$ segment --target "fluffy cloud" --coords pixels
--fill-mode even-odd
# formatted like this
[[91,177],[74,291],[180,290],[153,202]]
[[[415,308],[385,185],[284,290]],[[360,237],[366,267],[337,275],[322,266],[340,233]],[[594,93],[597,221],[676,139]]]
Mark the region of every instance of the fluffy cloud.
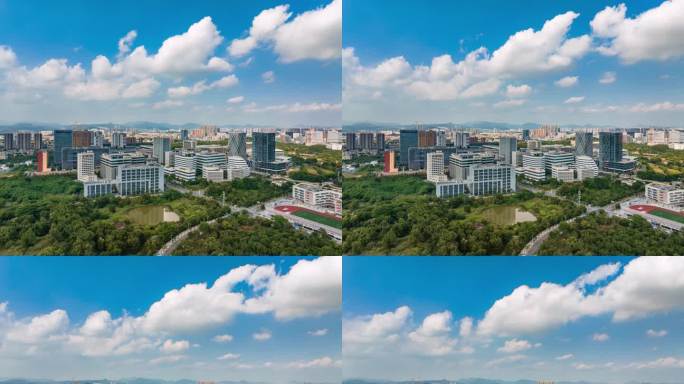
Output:
[[571,87],[577,84],[579,80],[579,76],[566,76],[556,81],[555,84],[556,85],[563,88]]
[[229,53],[233,56],[240,57],[248,54],[260,45],[270,45],[281,61],[287,63],[308,59],[321,60],[331,60],[339,57],[341,48],[342,6],[342,0],[334,0],[322,8],[305,12],[288,21],[292,15],[288,5],[281,5],[263,11],[254,18],[249,33],[245,38],[233,40],[228,48]]
[[173,87],[168,89],[167,92],[168,96],[172,98],[180,98],[192,95],[197,95],[212,89],[223,88],[228,88],[237,85],[239,82],[238,78],[233,74],[226,76],[208,84],[206,81],[201,81],[197,82],[191,87],[185,86]]
[[308,334],[312,336],[318,336],[316,337],[324,336],[328,334],[328,329],[319,329],[317,330],[309,331]]
[[120,58],[122,57],[129,52],[130,52],[130,48],[133,42],[137,37],[137,30],[131,30],[123,37],[118,41],[118,56],[116,56]]
[[273,71],[268,71],[263,73],[262,73],[261,77],[263,82],[267,84],[269,84],[275,82],[275,75]]
[[228,334],[222,334],[224,335],[219,335],[215,336],[212,340],[215,342],[220,343],[225,343],[230,342],[233,340],[233,336]]
[[431,356],[442,356],[452,352],[457,340],[450,337],[452,320],[452,314],[448,311],[432,314],[426,317],[418,329],[408,334],[408,338],[414,343],[414,350],[419,353]]
[[615,72],[609,71],[608,72],[604,72],[602,76],[599,80],[600,85],[601,84],[611,84],[615,82],[616,80],[616,76]]
[[272,334],[270,331],[266,330],[262,330],[252,335],[253,339],[257,341],[266,341],[272,338]]
[[610,336],[608,334],[604,333],[596,333],[592,335],[592,339],[593,341],[602,342],[608,341],[610,338]]
[[503,108],[514,107],[523,105],[528,101],[524,99],[507,99],[509,100],[505,100],[495,103],[494,106],[496,108]]
[[459,327],[459,335],[462,337],[466,337],[470,336],[471,333],[473,328],[473,319],[470,317],[465,317],[460,320]]
[[307,59],[330,60],[340,57],[342,34],[342,0],[334,0],[324,7],[303,13],[290,22],[284,24],[277,29],[274,36],[274,50],[283,62],[288,63]]
[[343,344],[346,348],[355,345],[360,345],[373,346],[377,344],[390,343],[398,341],[402,330],[406,325],[412,313],[411,309],[407,306],[403,306],[398,308],[394,311],[346,320],[343,323]]
[[507,353],[515,353],[520,352],[534,348],[538,348],[542,345],[539,343],[533,344],[526,340],[518,339],[514,339],[506,340],[503,346],[497,349],[498,352]]
[[238,104],[243,102],[245,98],[242,96],[237,96],[235,97],[229,98],[227,101],[227,103],[232,104]]
[[17,60],[16,55],[10,47],[4,45],[0,45],[0,69],[6,69],[12,67],[16,64]]
[[627,6],[623,3],[613,7],[609,6],[596,14],[590,23],[594,36],[602,42],[598,49],[604,55],[617,56],[626,63],[633,63],[644,60],[666,60],[684,56],[684,46],[680,38],[684,33],[684,25],[681,21],[684,17],[684,0],[669,0],[663,2],[658,6],[648,10],[633,18],[626,17]]
[[[0,303],[0,345],[5,346],[9,345],[34,350],[52,345],[61,351],[86,356],[118,356],[150,351],[158,351],[167,355],[156,363],[170,362],[173,356],[182,356],[191,346],[190,341],[171,338],[175,334],[191,334],[213,327],[228,324],[238,314],[273,313],[277,318],[285,320],[303,317],[319,316],[328,312],[339,310],[340,304],[341,267],[339,257],[309,260],[295,264],[287,274],[277,274],[273,265],[256,266],[248,265],[235,268],[220,277],[211,285],[204,283],[188,284],[180,288],[169,291],[158,301],[152,304],[142,316],[134,317],[125,315],[114,319],[108,311],[99,311],[92,313],[79,326],[71,326],[67,312],[61,309],[31,318],[15,320],[6,303]],[[213,337],[214,342],[225,343],[234,339],[231,335],[224,334]],[[263,331],[255,334],[255,339],[264,340],[270,338],[270,332]],[[258,306],[251,300],[260,301]]]
[[62,335],[66,330],[69,324],[69,318],[66,311],[59,309],[48,314],[34,317],[27,322],[21,322],[17,324],[8,332],[6,336],[8,340],[23,343],[33,343],[53,338]]
[[261,268],[258,281],[254,279],[258,271],[253,275],[250,284],[262,284],[263,292],[259,297],[248,299],[245,303],[247,312],[273,311],[276,318],[286,320],[311,316],[318,316],[339,310],[341,305],[342,263],[342,257],[332,256],[309,260],[299,260],[286,275],[276,275],[272,265],[269,269]]
[[336,366],[340,366],[340,363],[336,361],[331,358],[326,356],[321,358],[305,361],[296,362],[288,364],[288,368],[296,368],[300,369],[313,368],[324,368]]
[[227,353],[217,358],[217,360],[235,360],[240,358],[240,356],[239,354]]
[[564,104],[576,104],[581,102],[586,98],[583,96],[572,96],[574,97],[570,97],[564,101]]
[[560,361],[567,360],[574,358],[574,355],[572,354],[566,354],[559,356],[554,359]]
[[175,341],[168,339],[160,346],[160,351],[164,353],[174,354],[185,351],[190,348],[190,343],[186,340]]
[[517,288],[510,294],[498,300],[492,305],[478,324],[477,332],[481,335],[513,335],[539,332],[560,326],[587,316],[594,316],[611,313],[614,321],[623,321],[669,311],[684,309],[684,281],[678,278],[684,271],[684,260],[676,257],[643,257],[632,260],[624,267],[621,274],[591,294],[586,292],[587,286],[602,282],[614,276],[619,270],[619,265],[613,264],[604,265],[566,285],[545,282],[535,288],[524,285]]
[[646,331],[646,335],[650,337],[655,337],[657,338],[666,336],[669,333],[665,330],[656,330],[650,329]]
[[[531,28],[511,35],[503,45],[491,53],[483,47],[471,52],[461,62],[454,62],[450,55],[444,55],[433,58],[430,66],[421,65],[413,67],[401,56],[390,58],[373,67],[362,66],[352,47],[345,48],[342,55],[343,67],[343,84],[345,97],[364,97],[371,98],[377,90],[370,92],[365,89],[390,88],[398,88],[417,99],[428,100],[453,100],[461,98],[471,98],[487,96],[497,93],[503,81],[568,68],[590,50],[591,38],[586,35],[568,39],[567,34],[571,25],[578,14],[568,11],[545,22],[541,29],[536,31]],[[525,85],[516,87],[511,85],[507,87],[506,92],[509,97],[521,97],[527,95],[532,89]]]
[[511,97],[522,97],[527,96],[531,93],[532,89],[529,85],[524,84],[519,86],[508,85],[506,88],[506,96]]

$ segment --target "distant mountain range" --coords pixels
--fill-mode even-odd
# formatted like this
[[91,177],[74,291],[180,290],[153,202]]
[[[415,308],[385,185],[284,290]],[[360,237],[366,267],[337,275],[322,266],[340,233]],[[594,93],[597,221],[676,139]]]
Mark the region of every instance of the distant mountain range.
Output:
[[[427,129],[434,128],[460,129],[465,128],[472,128],[482,130],[511,130],[532,129],[537,128],[544,124],[531,122],[519,124],[501,122],[479,121],[472,122],[456,123],[451,122],[437,123],[420,123],[421,126]],[[348,123],[343,125],[343,130],[348,131],[369,131],[396,130],[406,128],[415,128],[416,123],[408,124],[375,122],[357,122],[353,123]],[[565,125],[560,125],[560,128],[566,130],[573,130],[587,128],[621,128],[615,126],[607,125],[585,124],[569,124]],[[628,128],[641,128],[639,126]]]
[[[79,123],[77,126],[84,129],[101,128],[117,128],[124,129],[131,128],[143,131],[149,131],[158,130],[162,131],[186,129],[196,129],[204,124],[192,123],[174,124],[157,122],[141,121],[134,121],[119,124],[110,122],[106,123]],[[50,130],[68,128],[72,128],[75,124],[63,124],[36,122],[22,122],[20,123],[0,123],[0,132],[11,131],[33,131]],[[273,128],[273,126],[266,125],[244,124],[215,124],[220,128],[234,129],[239,128]],[[281,128],[308,128],[312,125],[301,124],[290,127],[278,127]],[[321,128],[332,128],[334,127],[315,126]]]
[[[90,379],[66,380],[30,379],[6,379],[0,378],[0,384],[72,384],[76,383],[81,384],[198,384],[197,380],[184,379],[176,380],[168,380],[141,378],[128,378],[115,380],[105,379]],[[244,381],[216,381],[215,384],[269,384],[265,382]],[[289,384],[334,384],[332,383],[304,382],[292,382]]]
[[[461,379],[453,381],[441,379],[442,380],[421,380],[399,381],[372,380],[358,379],[352,379],[344,380],[342,384],[537,384],[538,381],[534,380],[498,380],[479,378],[469,378],[467,379]],[[607,384],[603,382],[577,381],[554,381],[554,384]],[[682,384],[680,383],[668,383],[640,382],[632,381],[624,384]]]

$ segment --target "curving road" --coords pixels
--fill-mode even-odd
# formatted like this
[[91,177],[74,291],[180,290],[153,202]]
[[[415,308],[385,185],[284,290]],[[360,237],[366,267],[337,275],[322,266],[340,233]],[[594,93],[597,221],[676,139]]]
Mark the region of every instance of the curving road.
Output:
[[566,220],[560,223],[554,225],[546,229],[538,234],[531,240],[527,244],[518,255],[525,256],[536,255],[541,245],[549,236],[551,232],[558,228],[561,223],[569,223],[588,214],[599,210],[603,210],[610,214],[612,214],[615,209],[615,205],[634,198],[634,195],[623,198],[617,202],[614,202],[602,207],[595,207],[589,206],[583,214]]

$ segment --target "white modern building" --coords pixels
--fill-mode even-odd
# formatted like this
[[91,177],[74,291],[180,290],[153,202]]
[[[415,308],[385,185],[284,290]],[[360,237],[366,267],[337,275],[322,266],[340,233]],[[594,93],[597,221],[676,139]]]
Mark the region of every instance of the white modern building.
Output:
[[444,153],[440,151],[436,151],[434,152],[429,152],[427,155],[427,165],[426,170],[427,176],[427,180],[432,182],[445,181],[448,179],[444,173]]
[[310,183],[298,183],[293,186],[292,195],[293,199],[298,200],[308,205],[334,211],[337,215],[342,213],[342,207],[341,203],[342,199],[342,192],[340,188],[326,187]]
[[164,181],[164,171],[163,167],[157,164],[146,164],[144,165],[127,165],[120,168],[115,183],[117,193],[123,196],[132,195],[163,193],[165,188]]
[[477,196],[504,193],[516,192],[516,174],[513,166],[506,164],[478,164],[470,167],[469,177],[465,180],[456,179],[450,180],[442,180],[434,182],[436,188],[435,192],[438,197],[442,197],[455,196],[463,194],[469,194]]
[[202,170],[202,177],[208,181],[213,182],[220,182],[227,181],[225,175],[225,170],[217,166],[205,166]]
[[82,152],[77,154],[77,179],[80,181],[85,181],[92,180],[96,178],[95,171],[95,155],[91,150],[86,152]]
[[545,160],[543,154],[540,152],[529,152],[522,155],[522,164],[523,168],[545,168]]
[[570,182],[574,181],[574,170],[566,166],[558,165],[553,165],[551,169],[552,171],[552,177],[557,180],[563,182]]
[[684,206],[684,188],[680,187],[675,187],[674,185],[659,183],[651,183],[646,185],[645,190],[645,194],[648,199],[653,200],[661,204],[672,206],[680,207]]
[[535,167],[524,167],[523,170],[523,176],[528,179],[530,180],[537,181],[542,181],[546,180],[546,172],[545,168]]
[[551,151],[544,153],[544,160],[545,166],[547,170],[551,170],[553,166],[565,166],[573,168],[575,164],[575,154],[572,152]]
[[586,156],[576,156],[577,180],[582,180],[598,176],[598,166],[593,158]]

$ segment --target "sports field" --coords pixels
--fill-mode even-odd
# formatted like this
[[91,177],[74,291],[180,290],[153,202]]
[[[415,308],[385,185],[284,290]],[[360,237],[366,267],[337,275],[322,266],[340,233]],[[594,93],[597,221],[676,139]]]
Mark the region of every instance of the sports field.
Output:
[[306,219],[317,222],[321,224],[329,226],[334,228],[341,229],[342,227],[342,222],[334,218],[311,211],[305,210],[299,210],[291,213],[294,215]]
[[677,222],[683,224],[684,224],[684,216],[681,215],[670,211],[656,208],[650,212],[648,212],[652,215],[660,217]]
[[684,215],[680,213],[661,208],[653,205],[647,205],[639,204],[630,206],[630,208],[655,216],[674,221],[679,223],[684,224]]

